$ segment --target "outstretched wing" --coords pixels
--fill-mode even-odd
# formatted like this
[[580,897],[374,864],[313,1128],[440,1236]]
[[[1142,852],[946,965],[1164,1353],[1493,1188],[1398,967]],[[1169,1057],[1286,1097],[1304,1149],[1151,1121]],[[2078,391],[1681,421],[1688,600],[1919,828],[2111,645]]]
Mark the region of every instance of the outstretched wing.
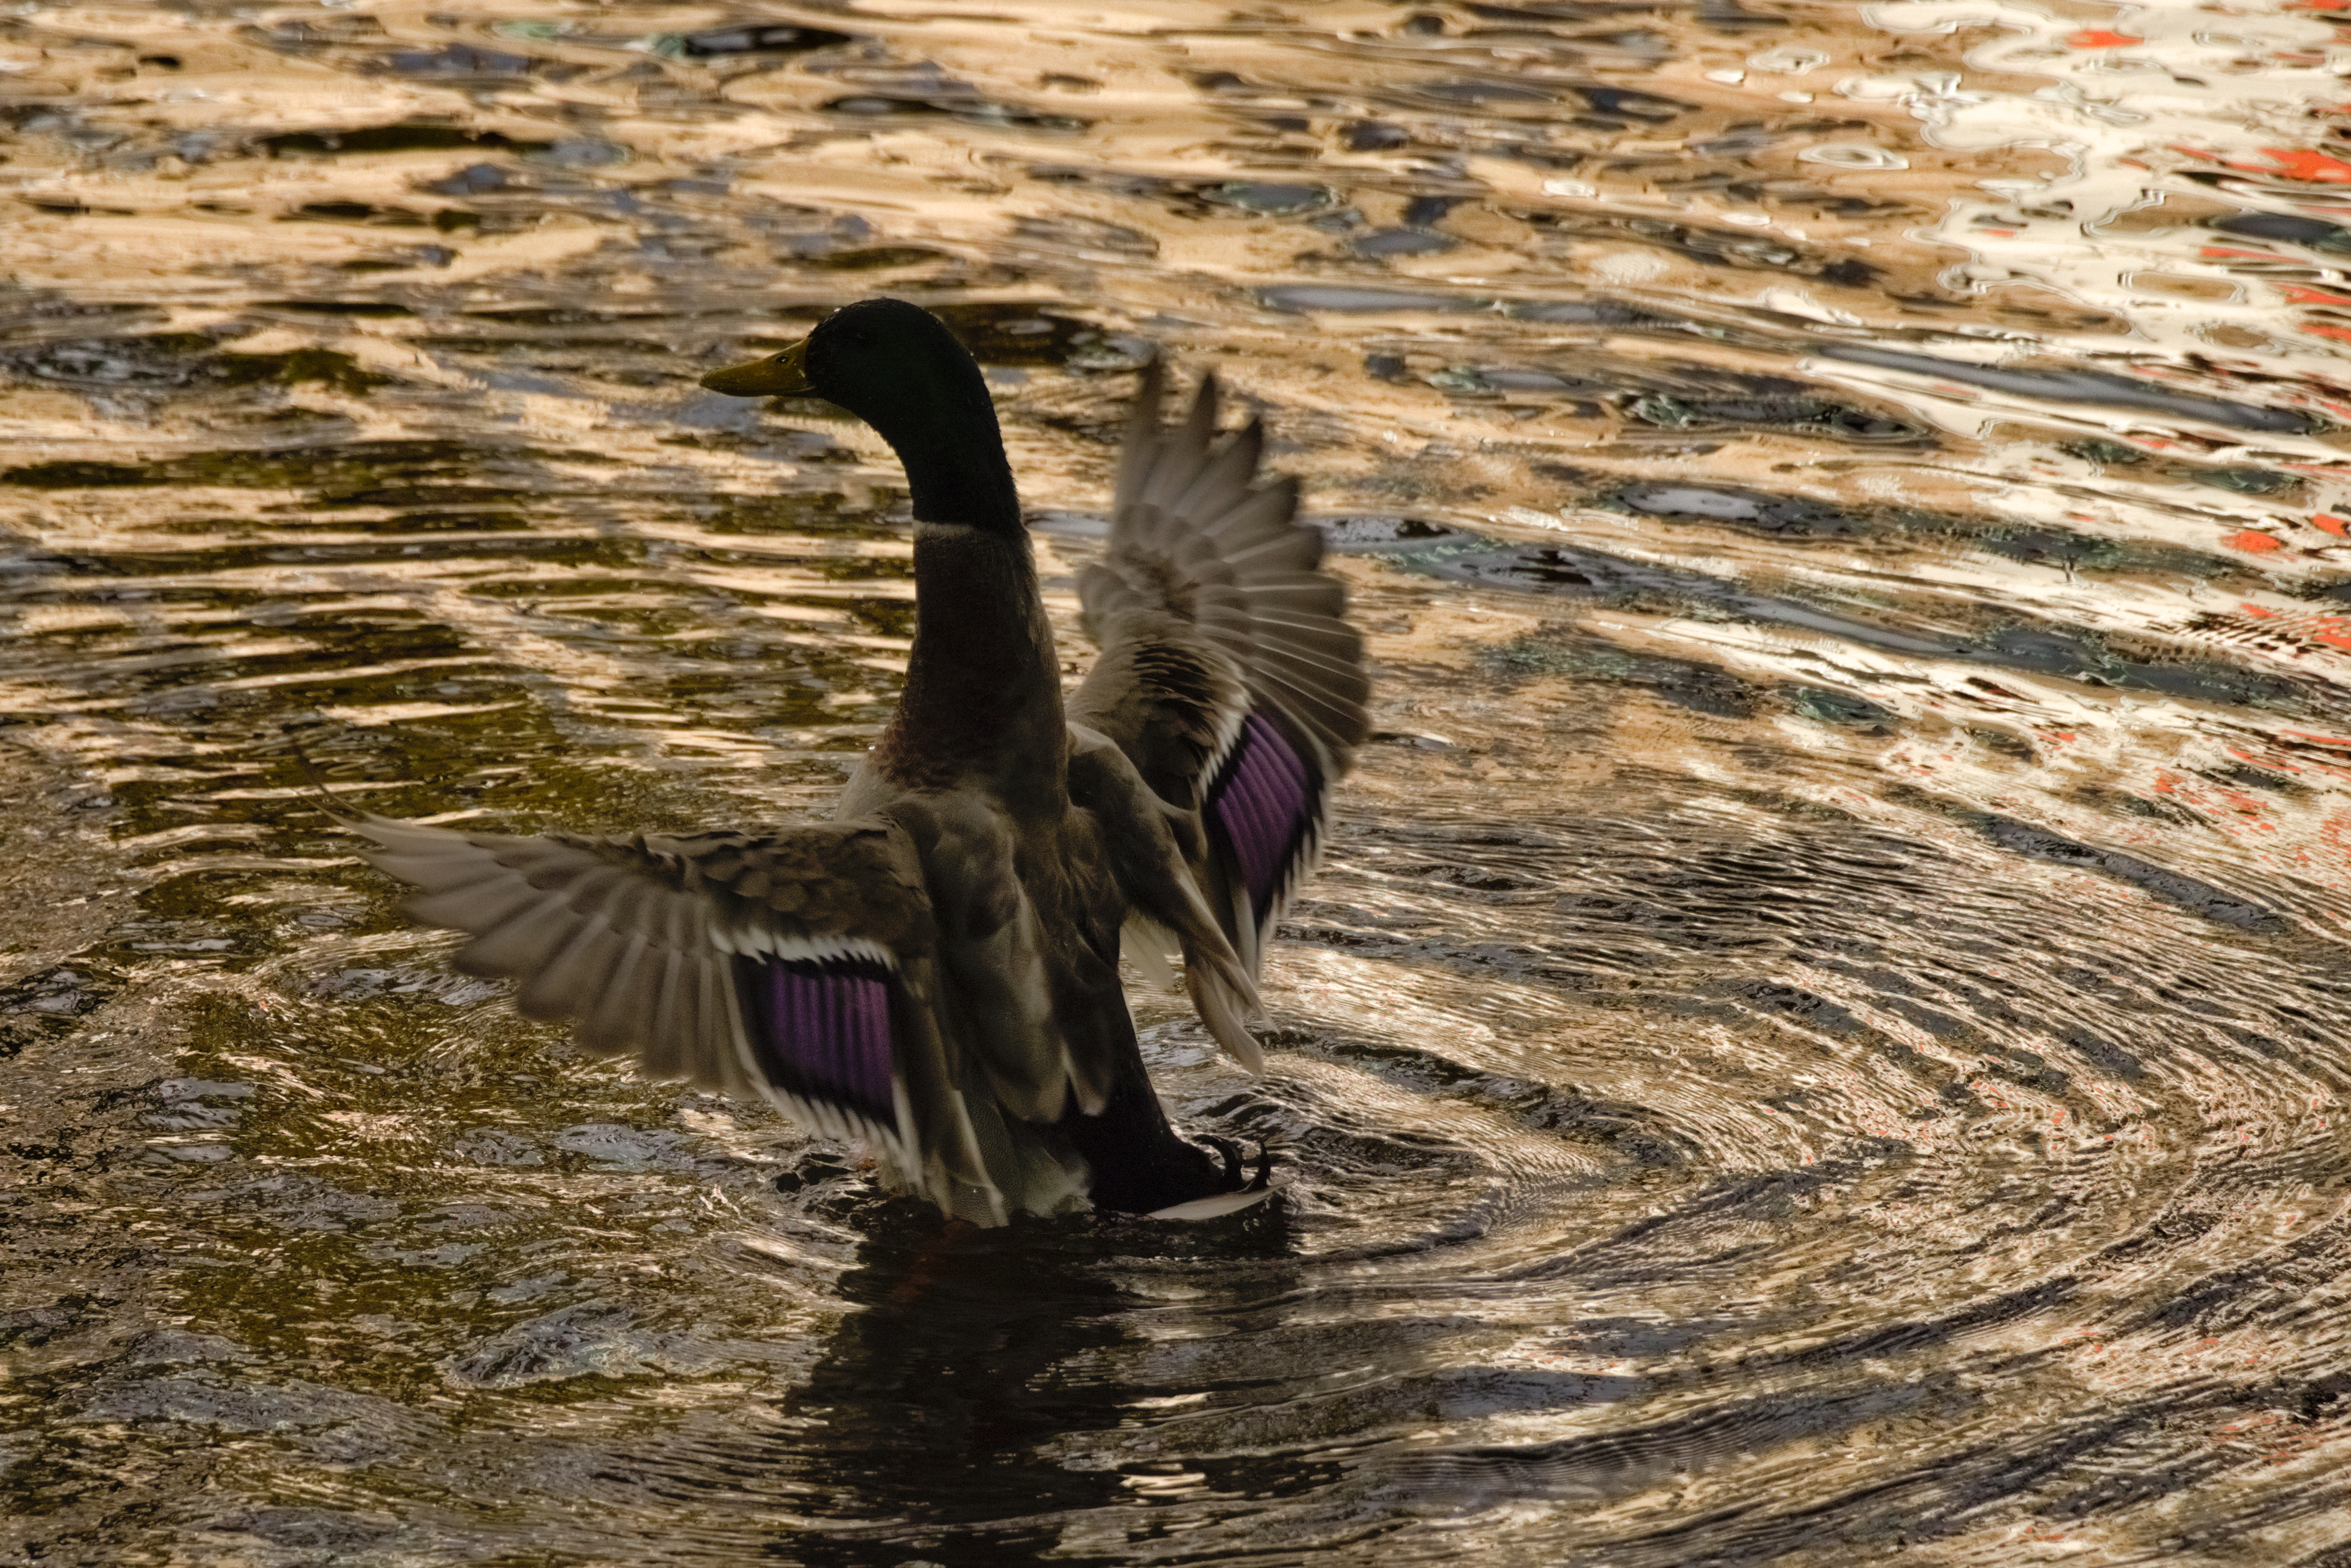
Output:
[[453,961],[464,972],[517,980],[517,1007],[528,1017],[573,1019],[577,1041],[600,1055],[634,1054],[646,1075],[770,1100],[811,1128],[864,1141],[899,1180],[952,1212],[1001,1208],[982,1162],[937,1023],[935,926],[919,861],[904,828],[882,817],[768,831],[602,840],[559,834],[515,837],[426,827],[360,813],[344,821],[375,844],[367,860],[421,890],[407,907],[420,920],[473,935]]
[[1123,453],[1106,557],[1080,576],[1081,603],[1102,655],[1069,704],[1071,720],[1113,738],[1159,797],[1197,822],[1187,853],[1196,881],[1252,977],[1260,969],[1265,941],[1322,849],[1333,783],[1345,773],[1367,730],[1362,637],[1343,621],[1344,586],[1318,568],[1323,545],[1320,531],[1295,522],[1295,481],[1257,482],[1263,439],[1259,422],[1217,440],[1216,381],[1206,377],[1183,423],[1164,429],[1157,419],[1164,378],[1155,364],[1145,371]]

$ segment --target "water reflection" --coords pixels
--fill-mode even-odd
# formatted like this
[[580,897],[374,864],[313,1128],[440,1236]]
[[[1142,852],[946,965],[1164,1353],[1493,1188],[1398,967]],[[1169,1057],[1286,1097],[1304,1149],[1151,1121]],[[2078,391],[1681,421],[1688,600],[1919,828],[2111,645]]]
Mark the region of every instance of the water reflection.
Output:
[[[10,1552],[46,1563],[1369,1561],[1594,1562],[2334,1561],[2346,1539],[2344,1260],[2346,685],[2344,61],[2332,9],[2057,14],[1986,0],[1839,7],[1329,5],[1239,15],[1179,3],[1140,9],[287,5],[266,12],[30,4],[0,17],[7,256],[0,382],[7,655],[0,661],[0,1053],[8,1062],[0,1477]],[[1189,1232],[1092,1221],[967,1234],[875,1195],[853,1164],[757,1113],[585,1063],[442,962],[312,811],[292,744],[376,810],[605,831],[765,820],[822,802],[891,708],[913,609],[895,476],[871,434],[810,402],[753,411],[693,383],[738,349],[780,346],[841,300],[886,290],[942,311],[987,362],[1053,577],[1086,560],[1132,371],[1155,350],[1217,369],[1309,485],[1374,644],[1382,709],[1330,856],[1272,962],[1275,1071],[1252,1082],[1221,1068],[1177,998],[1137,994],[1146,1049],[1182,1115],[1282,1148],[1281,1205]]]

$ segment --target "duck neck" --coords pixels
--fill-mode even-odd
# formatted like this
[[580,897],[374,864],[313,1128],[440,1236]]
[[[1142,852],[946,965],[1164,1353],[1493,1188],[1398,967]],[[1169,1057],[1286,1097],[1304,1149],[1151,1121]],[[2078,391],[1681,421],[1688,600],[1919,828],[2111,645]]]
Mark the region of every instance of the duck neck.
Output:
[[1063,769],[1050,765],[1066,750],[1057,653],[1039,588],[1031,541],[1017,523],[1009,529],[918,520],[914,550],[919,618],[899,708],[881,748],[886,766],[906,784],[946,788],[979,777],[992,777],[1009,793],[1020,779],[1051,791],[1061,787]]
[[977,407],[956,410],[955,419],[928,421],[915,433],[898,430],[894,420],[883,433],[896,451],[907,478],[913,515],[918,522],[972,528],[1026,540],[1019,498],[995,413],[981,386]]
[[958,525],[1015,537],[1024,533],[1019,503],[994,403],[980,369],[936,320],[927,320],[927,329],[937,338],[926,352],[913,354],[895,366],[884,387],[862,380],[841,392],[850,410],[866,421],[891,447],[906,476],[913,515],[919,523]]
[[916,631],[898,712],[874,755],[882,772],[904,787],[946,789],[982,782],[1005,798],[1041,791],[1050,798],[1064,789],[1063,768],[1051,765],[1066,754],[1057,654],[1039,591],[1035,562],[995,411],[977,368],[958,350],[929,376],[910,371],[904,395],[862,411],[896,453],[906,474],[915,524]]

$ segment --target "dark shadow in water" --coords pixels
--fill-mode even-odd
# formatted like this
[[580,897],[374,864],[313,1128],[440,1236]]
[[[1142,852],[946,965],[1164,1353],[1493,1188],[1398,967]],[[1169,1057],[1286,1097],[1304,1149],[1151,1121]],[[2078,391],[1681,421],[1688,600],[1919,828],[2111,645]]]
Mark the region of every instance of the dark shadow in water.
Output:
[[[1117,1470],[1073,1470],[1038,1450],[1078,1434],[1117,1428],[1139,1392],[1094,1371],[1134,1338],[1123,1314],[1158,1303],[1123,1282],[1126,1271],[1240,1274],[1237,1301],[1278,1298],[1294,1281],[1288,1218],[1277,1201],[1224,1220],[1181,1226],[1102,1218],[1025,1222],[988,1231],[908,1212],[901,1223],[875,1226],[858,1267],[840,1281],[841,1299],[861,1309],[846,1319],[787,1415],[812,1425],[790,1439],[793,1479],[853,1502],[833,1530],[797,1531],[768,1544],[768,1554],[814,1568],[892,1568],[914,1557],[969,1567],[1032,1563],[1059,1541],[1063,1518],[1125,1499]],[[1082,1554],[1054,1559],[1075,1563],[1113,1561]],[[829,1510],[820,1501],[804,1511],[821,1519]]]

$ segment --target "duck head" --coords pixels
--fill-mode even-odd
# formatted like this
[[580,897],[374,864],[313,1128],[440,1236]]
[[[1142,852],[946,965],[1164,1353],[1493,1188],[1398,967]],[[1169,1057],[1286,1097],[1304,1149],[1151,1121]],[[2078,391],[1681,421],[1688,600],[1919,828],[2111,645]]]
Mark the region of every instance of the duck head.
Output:
[[735,396],[814,396],[834,403],[870,423],[893,448],[906,472],[916,519],[1017,531],[1021,527],[1018,498],[991,398],[977,363],[943,322],[928,312],[904,301],[876,298],[841,308],[818,324],[806,339],[773,355],[708,374],[699,383],[707,390]]

